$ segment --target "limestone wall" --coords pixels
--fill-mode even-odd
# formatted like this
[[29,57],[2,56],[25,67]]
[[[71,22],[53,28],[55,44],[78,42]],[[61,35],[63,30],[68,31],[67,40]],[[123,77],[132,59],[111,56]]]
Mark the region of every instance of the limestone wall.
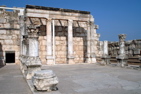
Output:
[[46,54],[47,56],[46,52],[47,54],[46,47],[47,43],[46,42],[46,36],[39,36],[39,56],[42,62],[42,64],[46,64]]
[[[141,54],[141,39],[139,39],[135,40],[125,41],[125,48],[124,46],[125,50],[125,54],[129,57],[132,57],[138,55],[140,56]],[[118,56],[120,54],[119,51],[119,45],[120,47],[119,42],[109,42],[108,47],[109,55],[112,56]]]
[[1,62],[0,62],[1,64],[3,60],[4,61],[6,57],[5,56],[5,52],[8,51],[15,51],[15,63],[19,63],[19,49],[20,51],[19,44],[19,33],[20,35],[19,29],[19,25],[18,20],[19,22],[18,16],[18,12],[16,11],[10,11],[0,10],[0,54]]
[[[88,45],[87,41],[88,41],[92,42],[90,43],[91,47],[88,48],[93,49],[94,49],[92,54],[94,54],[97,56],[99,52],[99,44],[98,46],[99,40],[99,36],[96,32],[96,27],[95,26],[90,29],[94,29],[95,29],[92,33],[91,30],[90,31],[92,36],[88,36],[90,37],[90,41],[87,37],[88,24],[94,23],[94,19],[92,15],[91,16],[89,12],[80,11],[70,10],[69,11],[64,9],[52,8],[44,7],[32,6],[28,5],[30,6],[26,7],[26,14],[25,14],[27,18],[26,23],[27,26],[31,24],[33,24],[39,26],[43,25],[46,27],[45,34],[45,35],[40,35],[39,38],[39,57],[40,57],[43,64],[46,64],[47,61],[46,60],[48,56],[49,59],[52,53],[47,56],[47,45],[51,46],[52,48],[52,44],[46,44],[50,42],[46,39],[51,39],[51,38],[47,38],[48,36],[46,35],[49,31],[46,30],[51,30],[50,35],[49,37],[53,37],[52,34],[51,34],[53,31],[53,22],[51,21],[54,21],[55,29],[55,63],[58,64],[63,64],[67,63],[68,59],[68,24],[69,20],[72,20],[73,36],[73,54],[71,58],[74,57],[74,62],[77,63],[83,63],[85,62],[88,55],[87,50]],[[46,26],[48,23],[49,21],[50,23],[51,29],[47,29],[50,28],[50,27]],[[95,45],[94,46],[94,47],[91,46]],[[53,40],[49,40],[51,41]],[[53,49],[49,49],[51,50]],[[91,54],[90,52],[89,54]]]
[[66,64],[67,62],[67,31],[56,31],[55,34],[55,50],[56,64]]
[[77,63],[84,63],[86,59],[87,47],[87,42],[86,38],[87,40],[86,36],[87,38],[87,33],[85,29],[81,28],[77,28],[80,30],[74,29],[73,36],[73,41],[74,55],[75,59],[74,57],[74,62]]

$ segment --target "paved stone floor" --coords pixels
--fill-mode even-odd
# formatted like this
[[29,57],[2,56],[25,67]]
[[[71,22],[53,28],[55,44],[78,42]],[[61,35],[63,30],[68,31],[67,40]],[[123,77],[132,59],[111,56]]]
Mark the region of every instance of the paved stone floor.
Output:
[[[141,94],[141,72],[140,70],[136,70],[124,68],[108,66],[102,66],[94,64],[78,64],[76,65],[63,65],[47,66],[43,66],[42,69],[50,69],[54,71],[58,77],[60,82],[59,82],[58,86],[59,90],[55,92],[51,92],[45,93],[47,92],[41,93],[36,93],[39,94]],[[19,65],[7,65],[5,66],[0,68],[0,94],[32,94],[27,83],[23,77],[23,76],[20,70]]]
[[102,66],[94,64],[79,64],[75,65],[64,65],[46,66],[41,67],[44,69],[50,69],[54,71],[58,77],[60,82],[59,83],[58,85],[59,91],[62,94],[141,94],[141,72],[140,70],[136,70],[124,68],[108,66]]
[[0,67],[0,94],[32,94],[32,93],[21,72],[20,69],[19,65],[11,64],[9,65],[7,65],[3,67]]

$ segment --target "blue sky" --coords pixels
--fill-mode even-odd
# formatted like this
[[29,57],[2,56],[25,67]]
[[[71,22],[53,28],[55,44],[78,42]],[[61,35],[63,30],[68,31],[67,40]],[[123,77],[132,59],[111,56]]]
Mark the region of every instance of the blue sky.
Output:
[[24,7],[28,4],[33,5],[43,6],[61,8],[72,9],[79,10],[90,11],[93,16],[94,16],[95,20],[95,24],[99,25],[99,29],[96,31],[101,35],[100,39],[101,41],[105,40],[112,41],[118,41],[118,34],[126,34],[127,36],[126,40],[141,39],[141,0],[0,0],[0,5],[5,5],[8,7],[14,7],[12,6],[19,7]]

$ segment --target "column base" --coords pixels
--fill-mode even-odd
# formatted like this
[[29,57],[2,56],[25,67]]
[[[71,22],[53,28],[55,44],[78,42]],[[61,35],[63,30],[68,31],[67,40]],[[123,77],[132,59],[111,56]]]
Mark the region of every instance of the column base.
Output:
[[96,63],[97,62],[95,57],[91,58],[91,63]]
[[67,64],[75,64],[74,59],[74,57],[68,57]]
[[55,64],[54,59],[52,56],[49,56],[45,59],[47,59],[47,65],[54,65]]
[[117,66],[123,67],[128,66],[127,61],[128,57],[125,55],[120,55],[116,57],[118,62]]
[[86,58],[86,63],[91,63],[91,58]]
[[119,59],[117,60],[118,62],[117,66],[122,67],[128,66],[127,61],[126,59]]
[[34,88],[39,91],[53,91],[57,90],[57,85],[59,82],[57,77],[53,72],[52,70],[43,70],[39,71],[35,72],[35,73],[32,80],[33,82]]
[[109,61],[110,57],[111,56],[106,55],[104,56],[102,56],[102,63],[103,65],[107,65],[110,64],[110,59]]
[[91,63],[96,63],[96,58],[94,53],[91,53],[90,57],[91,59]]

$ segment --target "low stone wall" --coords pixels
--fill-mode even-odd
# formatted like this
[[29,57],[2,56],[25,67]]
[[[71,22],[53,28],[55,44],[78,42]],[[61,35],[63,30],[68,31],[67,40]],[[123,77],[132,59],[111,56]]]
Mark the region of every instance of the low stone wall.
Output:
[[[141,40],[139,39],[135,40],[125,41],[125,45],[124,49],[125,47],[125,52],[128,57],[132,57],[136,55],[141,55]],[[109,42],[108,47],[109,55],[111,56],[115,56],[119,55],[119,43],[117,42]]]

